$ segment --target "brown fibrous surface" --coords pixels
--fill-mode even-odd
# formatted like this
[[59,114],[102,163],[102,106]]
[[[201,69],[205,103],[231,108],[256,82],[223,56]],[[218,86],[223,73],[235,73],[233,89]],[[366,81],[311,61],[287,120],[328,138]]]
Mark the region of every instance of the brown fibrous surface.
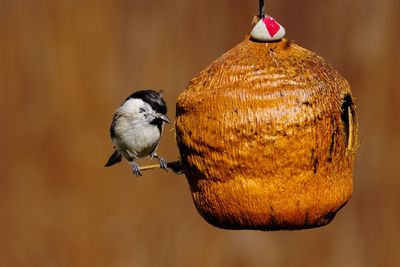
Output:
[[356,147],[358,126],[354,103],[348,82],[322,58],[287,39],[273,43],[257,43],[247,39],[217,59],[190,81],[188,87],[178,98],[176,120],[177,141],[185,174],[189,182],[194,202],[200,214],[210,223],[220,228],[270,230],[311,228],[325,225],[333,219],[336,213],[351,197],[353,186],[352,173]]

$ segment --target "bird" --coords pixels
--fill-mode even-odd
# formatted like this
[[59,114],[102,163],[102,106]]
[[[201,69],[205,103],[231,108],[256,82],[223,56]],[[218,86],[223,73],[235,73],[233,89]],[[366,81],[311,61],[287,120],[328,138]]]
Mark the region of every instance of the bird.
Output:
[[161,168],[167,170],[167,161],[156,153],[157,148],[159,144],[162,135],[164,123],[170,123],[167,113],[167,107],[166,103],[162,97],[162,91],[158,92],[149,89],[137,91],[133,93],[118,107],[114,113],[110,129],[110,135],[115,148],[104,167],[109,167],[121,161],[123,156],[131,165],[133,173],[137,177],[142,176],[140,167],[135,161],[135,159],[149,157],[158,159]]

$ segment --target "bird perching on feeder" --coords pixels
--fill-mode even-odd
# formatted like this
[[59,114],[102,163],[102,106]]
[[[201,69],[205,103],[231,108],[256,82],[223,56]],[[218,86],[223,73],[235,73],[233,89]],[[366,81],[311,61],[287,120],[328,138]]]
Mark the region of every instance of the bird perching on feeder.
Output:
[[285,29],[272,18],[264,16],[264,1],[260,1],[259,20],[249,35],[238,45],[217,59],[190,81],[186,90],[178,97],[176,113],[176,138],[180,153],[182,169],[188,180],[195,205],[201,215],[210,223],[220,228],[233,229],[279,230],[284,229],[303,229],[326,225],[333,219],[337,211],[345,205],[351,196],[353,187],[353,167],[357,145],[357,135],[358,125],[354,103],[348,82],[320,56],[284,38]]

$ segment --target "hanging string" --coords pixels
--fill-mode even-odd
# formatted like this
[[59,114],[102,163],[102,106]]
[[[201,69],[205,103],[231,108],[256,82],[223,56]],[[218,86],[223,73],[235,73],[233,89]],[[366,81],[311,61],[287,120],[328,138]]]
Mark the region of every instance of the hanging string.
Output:
[[265,18],[265,5],[264,0],[259,0],[259,18],[261,19]]
[[259,0],[259,12],[253,19],[252,24],[253,28],[250,34],[251,40],[261,42],[273,42],[281,40],[285,35],[285,28],[281,25],[271,17],[269,16],[266,17],[265,10],[265,0]]

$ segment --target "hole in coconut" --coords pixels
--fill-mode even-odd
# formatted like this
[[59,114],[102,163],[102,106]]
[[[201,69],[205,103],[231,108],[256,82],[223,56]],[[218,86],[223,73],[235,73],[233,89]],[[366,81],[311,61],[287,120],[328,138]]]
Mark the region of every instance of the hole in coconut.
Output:
[[345,137],[345,142],[348,150],[352,149],[354,145],[355,137],[355,128],[354,128],[356,123],[355,118],[355,114],[354,103],[352,98],[350,94],[346,94],[343,99],[343,102],[341,108],[341,119],[344,127]]

